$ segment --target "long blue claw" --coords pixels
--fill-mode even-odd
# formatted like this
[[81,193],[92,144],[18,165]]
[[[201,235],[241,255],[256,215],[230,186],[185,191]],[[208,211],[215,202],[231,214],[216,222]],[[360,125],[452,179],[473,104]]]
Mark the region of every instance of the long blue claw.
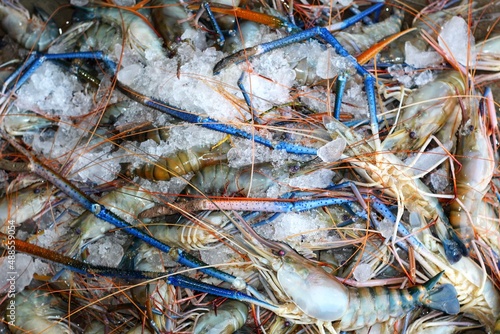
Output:
[[225,39],[219,25],[216,20],[214,15],[210,7],[210,6],[209,2],[205,1],[201,4],[205,10],[206,11],[210,21],[218,37],[217,38],[217,42],[219,46],[223,47],[225,43]]
[[[362,66],[357,61],[338,41],[326,28],[315,27],[277,40],[241,50],[219,61],[214,67],[214,74],[218,73],[224,68],[230,65],[235,64],[256,56],[296,43],[313,38],[319,37],[334,48],[337,54],[349,60],[355,68],[358,74],[364,77],[366,91],[371,121],[371,128],[377,143],[378,133],[378,126],[375,87],[375,80],[371,74]],[[378,4],[376,9],[384,4]]]
[[162,251],[170,254],[178,263],[193,268],[197,268],[206,274],[231,284],[236,287],[246,288],[257,296],[261,296],[254,288],[248,285],[241,279],[209,266],[209,265],[180,249],[176,249],[176,254],[171,253],[172,248],[166,244],[153,237],[144,231],[133,226],[116,215],[81,191],[75,186],[52,169],[41,162],[30,152],[13,139],[2,130],[0,130],[0,135],[19,151],[29,158],[31,167],[33,172],[51,183],[63,192],[97,217],[123,230],[127,233],[138,238],[144,242]]
[[[208,129],[229,134],[254,141],[267,147],[274,149],[284,150],[289,153],[303,155],[317,155],[317,149],[283,142],[275,143],[262,137],[219,122],[209,117],[204,117],[196,115],[178,108],[172,107],[158,99],[146,97],[142,94],[136,92],[117,81],[116,87],[123,93],[132,99],[144,105],[190,123],[197,124]],[[12,91],[17,90],[31,75],[41,64],[47,60],[86,59],[101,60],[116,74],[117,65],[101,52],[98,51],[94,52],[83,52],[59,54],[43,54],[35,53],[30,56],[24,65],[8,78],[6,82],[17,81]]]
[[118,66],[100,51],[96,51],[94,52],[77,52],[73,53],[51,54],[44,54],[36,52],[31,54],[23,66],[22,66],[7,78],[6,83],[9,82],[16,81],[16,83],[11,91],[15,91],[26,82],[31,75],[47,60],[58,60],[81,59],[90,59],[104,61],[107,66],[115,73]]
[[330,32],[331,31],[335,31],[342,30],[358,22],[363,19],[367,16],[374,12],[375,12],[381,9],[385,4],[384,2],[380,2],[375,4],[367,9],[361,12],[360,12],[353,16],[329,27]]
[[289,153],[303,155],[317,155],[317,149],[283,142],[273,143],[272,141],[265,138],[225,124],[221,123],[216,120],[209,117],[204,117],[190,113],[181,109],[171,107],[160,100],[153,98],[147,97],[134,91],[122,84],[118,82],[116,86],[123,93],[133,100],[151,108],[165,113],[190,123],[197,124],[205,128],[243,138],[248,139],[270,148],[284,150]]
[[274,305],[267,303],[243,293],[238,291],[226,289],[218,287],[198,281],[182,275],[176,275],[168,277],[167,282],[172,285],[207,293],[213,295],[250,303],[255,305],[260,306],[275,312],[278,311],[278,307]]
[[159,279],[166,279],[167,283],[172,285],[190,289],[222,297],[233,299],[250,303],[266,308],[272,311],[277,311],[278,307],[238,291],[222,288],[201,282],[182,275],[173,275],[168,272],[157,272],[129,270],[97,265],[92,265],[60,254],[54,251],[16,239],[12,240],[7,234],[0,233],[0,247],[4,247],[14,241],[17,250],[32,255],[61,264],[70,270],[85,275],[97,275],[101,276],[119,278],[127,280],[133,280],[142,279],[146,280]]

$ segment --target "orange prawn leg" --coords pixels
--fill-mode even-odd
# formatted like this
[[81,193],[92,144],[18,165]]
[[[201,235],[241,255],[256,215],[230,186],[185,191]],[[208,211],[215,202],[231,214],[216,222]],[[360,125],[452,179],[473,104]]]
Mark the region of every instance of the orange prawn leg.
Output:
[[[291,31],[299,29],[288,22],[284,20],[274,16],[241,8],[237,7],[233,7],[221,4],[214,3],[210,3],[210,8],[212,12],[226,15],[230,15],[234,16],[238,18],[247,20],[266,25],[272,28],[277,29],[282,28],[286,28]],[[198,6],[188,6],[189,9],[196,9]]]
[[358,55],[356,58],[359,64],[363,65],[367,63],[370,59],[374,58],[381,50],[397,39],[406,34],[412,31],[416,30],[416,28],[411,28],[404,31],[398,33],[379,42],[375,44],[367,50]]

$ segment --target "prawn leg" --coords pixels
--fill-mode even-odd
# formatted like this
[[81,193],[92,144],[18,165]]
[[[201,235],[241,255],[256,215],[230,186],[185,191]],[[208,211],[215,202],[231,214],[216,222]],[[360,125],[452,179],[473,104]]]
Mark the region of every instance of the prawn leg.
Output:
[[377,116],[375,88],[375,79],[366,69],[357,62],[356,58],[351,55],[347,51],[330,32],[327,28],[315,27],[277,40],[241,50],[221,60],[215,65],[213,70],[214,74],[218,74],[223,69],[230,65],[239,63],[256,56],[303,41],[313,38],[319,37],[332,46],[339,56],[346,58],[352,63],[358,74],[364,77],[365,90],[368,101],[368,105],[371,123],[371,129],[375,139],[375,145],[378,150],[380,143],[378,137],[379,130]]
[[293,201],[274,200],[274,201],[255,200],[249,199],[242,200],[238,199],[233,200],[229,199],[202,199],[194,200],[184,203],[176,203],[175,208],[165,207],[155,207],[144,211],[138,216],[141,218],[152,218],[158,216],[175,214],[178,211],[214,211],[221,210],[248,211],[271,212],[277,213],[300,212],[306,211],[325,206],[332,205],[339,205],[351,202],[351,199],[343,199],[327,197],[317,199]]
[[[284,142],[274,142],[268,139],[223,123],[209,117],[203,117],[178,108],[173,107],[158,99],[146,96],[138,92],[134,91],[125,85],[117,81],[116,86],[121,92],[133,100],[146,106],[187,122],[200,125],[205,128],[254,141],[269,148],[283,150],[289,153],[303,155],[317,155],[317,149]],[[41,64],[47,60],[76,59],[87,59],[102,60],[116,75],[117,69],[117,65],[101,52],[98,51],[94,52],[85,52],[58,54],[43,54],[37,53],[30,55],[26,63],[6,80],[10,83],[16,80],[16,82],[9,92],[13,92],[26,82],[33,72],[41,66]]]
[[116,86],[120,91],[133,100],[146,106],[180,119],[203,127],[208,129],[251,140],[267,147],[274,149],[284,150],[289,153],[304,155],[317,155],[317,149],[283,142],[277,143],[263,137],[256,135],[226,124],[221,123],[214,119],[209,117],[204,117],[190,113],[181,109],[172,107],[161,101],[155,98],[151,98],[132,90],[119,82],[118,81]]
[[340,113],[342,101],[342,97],[345,91],[347,80],[347,76],[346,74],[342,74],[337,77],[336,83],[336,87],[334,109],[334,113],[333,115],[335,119],[340,120]]
[[105,207],[92,199],[81,191],[71,183],[56,172],[41,162],[30,152],[13,139],[0,130],[0,134],[13,146],[27,157],[30,161],[31,171],[50,182],[71,198],[77,202],[97,217],[123,230],[127,233],[164,252],[170,254],[174,259],[178,263],[191,268],[197,268],[204,273],[220,280],[231,284],[237,289],[247,289],[257,296],[261,296],[256,290],[241,279],[209,266],[205,263],[181,249],[173,248],[153,237],[146,232],[133,226],[122,219]]
[[90,51],[87,52],[63,53],[51,54],[36,52],[31,53],[28,58],[21,67],[20,67],[9,76],[5,81],[2,93],[6,93],[10,83],[15,82],[15,84],[10,88],[10,92],[14,92],[27,81],[32,74],[46,61],[81,59],[90,59],[103,61],[114,74],[117,69],[117,65],[112,61],[101,51]]
[[[193,279],[183,275],[161,272],[127,270],[103,266],[92,265],[60,254],[54,251],[31,244],[18,239],[14,239],[16,250],[25,253],[57,263],[62,264],[71,271],[86,275],[95,275],[109,277],[115,277],[123,279],[143,279],[148,280],[165,279],[167,283],[171,285],[194,290],[222,297],[246,302],[263,307],[272,311],[276,312],[278,307],[238,291],[222,288]],[[7,234],[0,233],[0,247],[6,248],[7,244],[11,244],[12,240]]]
[[240,77],[237,82],[238,87],[239,87],[242,94],[247,105],[248,106],[253,118],[254,122],[258,123],[259,124],[264,124],[264,122],[259,116],[253,106],[251,102],[251,99],[249,95],[244,86],[243,81],[245,77],[245,72],[243,71]]
[[224,46],[225,42],[225,38],[219,25],[216,20],[212,10],[211,7],[210,3],[206,1],[205,0],[202,4],[203,9],[207,12],[208,17],[211,22],[217,36],[217,44],[222,47]]

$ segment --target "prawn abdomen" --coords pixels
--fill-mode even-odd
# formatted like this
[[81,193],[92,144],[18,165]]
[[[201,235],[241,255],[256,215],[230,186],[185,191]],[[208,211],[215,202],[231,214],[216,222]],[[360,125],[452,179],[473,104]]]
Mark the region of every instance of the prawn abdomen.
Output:
[[372,288],[353,288],[349,289],[349,309],[343,317],[340,323],[340,329],[345,330],[354,330],[369,326],[389,320],[390,318],[397,319],[402,317],[413,309],[419,306],[424,306],[450,314],[458,314],[460,307],[456,291],[452,284],[444,284],[436,288],[434,286],[442,275],[443,271],[422,285],[418,285],[407,289],[393,289],[381,286]]

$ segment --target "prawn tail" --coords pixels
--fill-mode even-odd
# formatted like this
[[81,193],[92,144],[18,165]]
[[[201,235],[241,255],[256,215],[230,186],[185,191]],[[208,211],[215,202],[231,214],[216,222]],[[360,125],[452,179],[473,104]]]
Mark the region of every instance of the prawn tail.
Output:
[[450,284],[445,284],[435,287],[436,283],[440,278],[443,275],[444,271],[443,271],[438,274],[432,278],[423,285],[427,292],[425,297],[421,301],[423,305],[432,309],[440,311],[451,315],[458,314],[460,310],[460,306],[459,302],[457,298],[457,294],[456,290],[454,286]]

